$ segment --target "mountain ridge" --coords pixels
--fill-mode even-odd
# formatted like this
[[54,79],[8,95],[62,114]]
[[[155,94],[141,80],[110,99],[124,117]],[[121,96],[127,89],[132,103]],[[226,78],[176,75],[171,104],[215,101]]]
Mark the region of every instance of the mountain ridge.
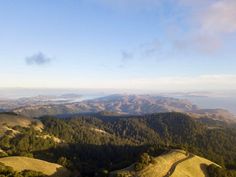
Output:
[[236,116],[224,109],[202,109],[185,99],[180,99],[168,97],[148,95],[137,95],[119,94],[115,94],[109,96],[77,102],[64,104],[38,105],[18,108],[13,110],[13,112],[31,117],[39,117],[45,115],[64,115],[68,114],[89,113],[104,112],[102,111],[113,112],[122,115],[140,115],[156,113],[169,112],[182,112],[190,115],[196,118],[208,118],[221,121],[230,122],[236,122]]

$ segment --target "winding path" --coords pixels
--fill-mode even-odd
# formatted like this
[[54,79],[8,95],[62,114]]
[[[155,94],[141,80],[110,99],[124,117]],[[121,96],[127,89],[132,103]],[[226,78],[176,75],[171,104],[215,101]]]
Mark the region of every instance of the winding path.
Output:
[[172,175],[176,168],[176,166],[186,160],[193,158],[195,156],[192,154],[188,154],[188,156],[187,157],[180,160],[172,164],[171,168],[170,169],[164,177],[170,177]]

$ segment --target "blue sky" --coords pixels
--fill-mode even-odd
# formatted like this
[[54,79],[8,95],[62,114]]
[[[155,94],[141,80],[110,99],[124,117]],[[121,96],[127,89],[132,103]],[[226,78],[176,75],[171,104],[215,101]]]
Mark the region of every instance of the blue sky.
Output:
[[236,55],[235,51],[236,41],[236,0],[114,0],[20,0],[14,0],[8,1],[0,0],[0,62],[1,68],[0,77],[1,83],[0,87],[59,88],[105,88],[128,89],[159,90],[202,90],[225,89],[236,89]]

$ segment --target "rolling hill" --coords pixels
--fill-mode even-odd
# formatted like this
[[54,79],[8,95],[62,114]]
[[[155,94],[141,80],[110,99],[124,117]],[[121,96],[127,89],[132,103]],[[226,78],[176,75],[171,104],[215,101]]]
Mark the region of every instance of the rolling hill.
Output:
[[9,130],[14,131],[12,128],[16,126],[24,127],[28,127],[32,126],[37,130],[41,131],[43,129],[43,125],[39,120],[30,118],[13,113],[0,113],[0,133],[4,133]]
[[186,152],[181,150],[173,150],[169,152],[159,156],[153,159],[151,163],[146,167],[143,169],[139,171],[135,170],[135,164],[132,165],[124,169],[116,171],[110,173],[110,177],[115,177],[119,176],[128,177],[178,177],[203,177],[207,176],[207,172],[206,167],[211,164],[216,164],[206,159]]
[[[21,132],[15,136],[10,136],[7,133],[0,138],[0,147],[2,150],[2,156],[26,156],[61,164],[73,171],[78,171],[83,176],[93,177],[96,174],[103,174],[103,176],[109,172],[122,169],[136,162],[140,154],[147,153],[154,157],[159,155],[172,149],[184,149],[194,154],[208,159],[224,167],[234,168],[235,164],[236,151],[234,147],[236,146],[236,128],[224,124],[211,126],[198,121],[190,116],[182,113],[170,112],[172,113],[163,113],[144,115],[122,116],[110,114],[75,115],[65,118],[59,118],[51,116],[46,116],[39,119],[42,123],[44,128],[41,133],[31,128],[26,128],[16,127],[14,130]],[[188,163],[182,167],[177,166],[187,174],[186,168],[189,169],[188,164],[201,163],[202,159],[192,157],[190,162],[187,161],[188,154],[173,151],[172,156],[169,156],[170,161],[166,162],[160,159],[153,165],[167,163],[165,171],[163,166],[163,172],[168,173],[170,165],[184,159]],[[150,174],[154,172],[148,170],[143,172]],[[191,171],[199,171],[199,168],[189,170]],[[57,137],[60,141],[55,141],[53,137]],[[154,171],[159,168],[153,168]]]
[[117,114],[124,115],[139,115],[155,113],[168,112],[183,112],[188,114],[196,118],[208,118],[222,121],[231,122],[236,121],[235,116],[226,110],[222,109],[201,109],[187,100],[166,97],[146,95],[119,95],[117,94],[95,99],[72,103],[64,104],[39,105],[33,106],[28,106],[15,109],[13,111],[19,114],[31,117],[37,117],[45,115],[62,115],[75,114],[94,113],[104,111],[112,112]]
[[31,158],[25,157],[16,156],[12,157],[8,157],[0,158],[0,162],[7,166],[12,167],[15,171],[20,172],[24,170],[31,170],[39,172],[43,172],[42,173],[51,177],[68,177],[70,176],[70,172],[65,168],[60,165],[54,163],[50,163],[45,161]]

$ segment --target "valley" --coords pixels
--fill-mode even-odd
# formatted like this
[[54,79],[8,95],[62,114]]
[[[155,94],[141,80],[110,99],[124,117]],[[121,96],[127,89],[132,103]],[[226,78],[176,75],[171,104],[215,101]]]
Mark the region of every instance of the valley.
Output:
[[[15,113],[1,113],[0,120],[0,128],[3,130],[0,139],[1,156],[4,158],[27,157],[60,164],[69,170],[72,176],[82,176],[86,177],[99,176],[119,176],[120,172],[131,175],[146,177],[154,175],[161,170],[160,176],[182,176],[179,174],[184,174],[187,176],[194,176],[191,172],[204,176],[208,171],[205,169],[211,164],[217,164],[225,170],[231,170],[223,173],[233,173],[235,164],[236,151],[234,147],[236,146],[236,130],[233,122],[231,123],[224,119],[219,121],[214,118],[203,119],[192,116],[188,113],[173,112],[165,113],[158,113],[139,115],[132,115],[104,111],[84,114],[68,114],[65,118],[47,115],[35,118],[28,118]],[[140,166],[138,171],[133,171],[134,166],[139,160],[140,154],[146,153],[151,157],[152,161],[148,162],[148,166],[144,165]],[[43,172],[40,168],[28,168],[32,170]],[[198,165],[202,163],[207,165],[203,169]],[[183,149],[181,150],[172,150],[174,149]]]
[[0,152],[0,177],[236,177],[236,0],[0,0]]
[[110,176],[121,176],[130,177],[134,176],[141,177],[183,177],[187,176],[196,177],[203,177],[207,176],[207,169],[206,167],[211,164],[216,164],[208,160],[192,154],[190,154],[184,151],[178,150],[172,150],[170,151],[165,153],[157,157],[154,157],[149,165],[143,169],[139,171],[136,171],[134,165],[131,166],[122,170],[119,170],[111,173]]
[[56,116],[61,115],[63,116],[77,114],[85,114],[101,112],[111,112],[122,115],[139,115],[156,113],[167,112],[181,112],[186,113],[196,118],[208,118],[216,120],[223,121],[231,122],[236,120],[235,115],[226,110],[222,109],[202,109],[185,99],[179,99],[168,97],[157,96],[149,95],[123,95],[117,94],[99,98],[86,100],[79,102],[70,103],[62,104],[36,105],[26,106],[10,110],[18,114],[24,115],[28,117],[37,117],[45,115],[52,115]]

